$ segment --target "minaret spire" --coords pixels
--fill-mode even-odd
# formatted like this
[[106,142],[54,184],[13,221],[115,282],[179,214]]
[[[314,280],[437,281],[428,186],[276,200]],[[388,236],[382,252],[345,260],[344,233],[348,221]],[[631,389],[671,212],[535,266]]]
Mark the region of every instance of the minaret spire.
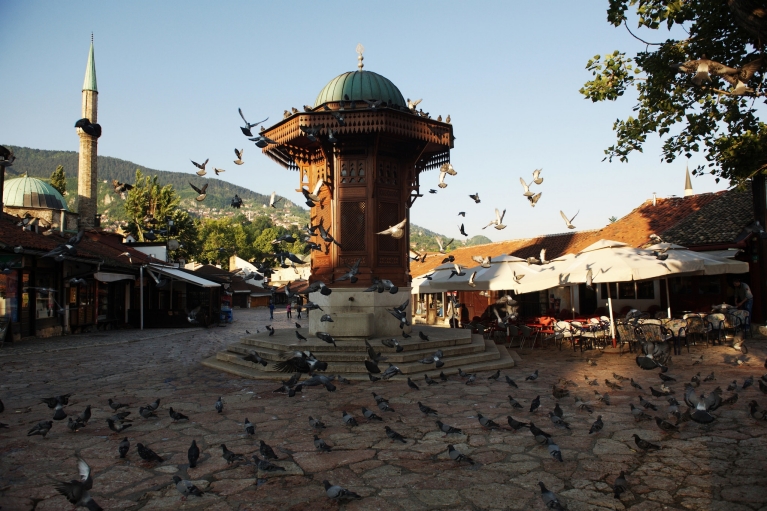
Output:
[[684,196],[690,196],[694,195],[689,171],[689,167],[687,165],[686,172],[685,185]]
[[358,58],[358,67],[359,71],[363,71],[364,63],[363,65],[364,56],[363,58],[363,53],[365,49],[364,46],[360,43],[359,42],[356,48],[356,51],[358,55],[357,60]]
[[[97,152],[98,136],[89,135],[79,128],[75,128],[80,139],[80,144],[78,174],[78,203],[79,227],[87,229],[96,227],[98,173]],[[96,124],[98,115],[98,93],[96,77],[93,35],[91,33],[91,42],[82,91],[82,103],[81,118],[88,119],[89,123]]]

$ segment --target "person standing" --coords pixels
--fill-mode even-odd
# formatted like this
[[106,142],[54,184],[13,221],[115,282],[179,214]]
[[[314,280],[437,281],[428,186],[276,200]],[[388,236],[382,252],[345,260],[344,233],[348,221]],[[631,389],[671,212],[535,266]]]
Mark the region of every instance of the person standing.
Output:
[[734,299],[735,305],[738,309],[749,311],[748,317],[745,324],[746,329],[750,329],[750,324],[753,305],[753,295],[749,285],[741,281],[737,278],[732,281],[735,291]]
[[273,315],[275,307],[275,306],[272,300],[270,300],[268,306],[270,313],[270,319],[274,320]]
[[292,318],[291,309],[291,304],[292,303],[288,302],[286,308],[286,314],[288,319]]
[[302,319],[301,312],[302,314],[302,307],[300,303],[297,303],[296,307],[297,315],[297,319]]

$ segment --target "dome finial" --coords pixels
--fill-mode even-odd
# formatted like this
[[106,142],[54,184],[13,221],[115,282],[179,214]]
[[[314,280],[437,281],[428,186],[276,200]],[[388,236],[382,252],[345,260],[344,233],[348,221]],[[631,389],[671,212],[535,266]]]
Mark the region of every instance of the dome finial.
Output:
[[358,58],[358,67],[359,71],[362,71],[364,66],[363,61],[364,60],[363,53],[365,49],[363,45],[359,42],[356,48],[356,51],[358,55],[357,60]]

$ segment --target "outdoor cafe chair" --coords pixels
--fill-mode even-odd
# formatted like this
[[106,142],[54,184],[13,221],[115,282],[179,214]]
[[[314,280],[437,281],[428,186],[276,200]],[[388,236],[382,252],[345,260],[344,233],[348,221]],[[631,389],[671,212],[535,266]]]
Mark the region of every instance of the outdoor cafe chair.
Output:
[[519,348],[523,349],[527,340],[531,342],[530,349],[532,350],[537,339],[537,333],[531,328],[526,325],[519,325],[518,329],[519,331],[520,344]]
[[728,310],[725,314],[725,320],[724,327],[725,333],[732,331],[733,335],[737,335],[738,331],[743,331],[744,335],[745,335],[749,317],[748,316],[748,311],[744,310]]
[[562,345],[565,340],[568,340],[574,347],[574,334],[573,329],[570,323],[566,321],[558,321],[553,325],[553,329],[555,333],[555,342],[557,342],[560,350],[562,349]]
[[707,328],[706,321],[698,314],[686,314],[683,319],[686,321],[686,332],[688,340],[688,343],[693,341],[697,337],[703,339],[708,347],[708,333],[709,329]]
[[585,326],[580,321],[572,321],[570,324],[574,331],[573,338],[573,348],[575,351],[576,344],[580,347],[580,351],[583,351],[584,344],[586,344],[587,348],[592,347],[592,342],[595,337],[594,332],[589,331],[589,327]]
[[647,319],[639,322],[638,327],[639,337],[646,342],[663,342],[667,341],[669,337],[660,321],[661,320]]
[[687,321],[683,319],[671,319],[666,322],[664,327],[667,335],[670,336],[670,340],[673,341],[675,355],[681,355],[681,345],[682,339],[684,339],[689,354],[690,347],[687,338],[687,333],[686,329],[687,325]]
[[624,345],[628,343],[629,351],[633,352],[639,340],[637,334],[637,327],[631,323],[621,320],[615,322],[616,331],[620,344],[621,353]]
[[717,340],[720,345],[723,343],[723,339],[725,336],[725,327],[726,317],[724,313],[717,312],[706,315],[706,321],[708,325],[708,329],[713,332],[714,330],[717,336]]
[[513,325],[509,324],[508,326],[507,324],[507,331],[509,339],[509,343],[508,346],[510,349],[515,338],[519,338],[520,336],[519,328],[515,325]]

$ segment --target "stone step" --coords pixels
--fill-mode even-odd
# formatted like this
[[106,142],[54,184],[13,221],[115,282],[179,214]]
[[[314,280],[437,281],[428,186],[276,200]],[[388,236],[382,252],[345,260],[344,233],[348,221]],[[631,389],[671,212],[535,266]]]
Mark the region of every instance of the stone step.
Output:
[[[295,349],[308,350],[319,353],[324,352],[357,352],[365,350],[364,342],[360,340],[337,340],[335,345],[326,343],[313,336],[309,336],[307,328],[276,330],[274,336],[269,336],[267,331],[241,338],[241,344],[253,346],[255,350],[264,349],[269,349],[282,351]],[[424,350],[436,350],[458,345],[470,344],[472,335],[469,329],[429,328],[428,333],[429,341],[420,340],[416,330],[413,334],[409,339],[397,338],[404,352]],[[394,348],[388,348],[380,344],[380,337],[368,340],[375,349],[384,353],[396,353]],[[296,330],[308,340],[300,341],[295,335]]]
[[[398,352],[373,341],[370,346],[387,358],[387,362],[398,364],[417,361],[432,355],[441,348],[444,358],[468,354],[484,352],[485,347],[483,342],[468,339],[469,343],[450,346],[437,347],[426,343],[429,348]],[[368,357],[364,342],[357,341],[356,351],[317,351],[308,345],[293,346],[297,349],[314,351],[320,360],[328,362],[364,362]],[[274,349],[275,344],[271,344],[270,347],[260,347],[250,344],[241,343],[228,346],[228,351],[244,356],[254,351],[267,360],[272,362],[281,360],[280,354],[285,350],[281,345],[278,349]]]
[[[443,350],[445,367],[455,367],[461,364],[473,363],[492,359],[497,357],[497,350],[488,350],[486,341],[479,335],[475,335],[472,340],[472,344],[460,347],[462,351],[449,354]],[[363,362],[368,358],[365,352],[357,353],[317,353],[319,359],[328,363],[327,373],[367,373]],[[252,347],[242,344],[236,344],[228,347],[227,351],[218,353],[219,360],[246,366],[265,372],[275,372],[271,364],[266,367],[246,361],[242,357],[250,353]],[[382,370],[388,367],[388,362],[390,361],[399,367],[404,374],[414,373],[423,371],[428,366],[416,361],[435,352],[430,350],[422,353],[413,360],[400,363],[394,360],[392,355],[387,355],[393,359],[379,364]],[[282,360],[278,351],[265,348],[257,353],[271,363]]]
[[[515,364],[512,354],[503,345],[495,345],[490,339],[485,341],[486,350],[495,356],[489,360],[470,362],[464,358],[466,364],[440,368],[445,375],[450,376],[457,374],[459,366],[465,373],[481,373],[512,368]],[[227,357],[218,358],[222,354],[218,354],[202,361],[204,366],[246,378],[264,380],[280,380],[285,379],[287,375],[273,371],[261,371],[262,366],[253,367],[253,364],[240,360],[246,364],[238,363],[234,360],[229,361]],[[404,380],[409,376],[415,380],[422,379],[425,373],[435,378],[440,373],[432,366],[426,366],[419,364],[422,371],[395,376],[392,380]],[[353,372],[342,374],[347,378],[353,380],[369,380],[366,373]],[[329,370],[326,374],[338,374]],[[235,358],[237,358],[234,354],[230,354]]]

